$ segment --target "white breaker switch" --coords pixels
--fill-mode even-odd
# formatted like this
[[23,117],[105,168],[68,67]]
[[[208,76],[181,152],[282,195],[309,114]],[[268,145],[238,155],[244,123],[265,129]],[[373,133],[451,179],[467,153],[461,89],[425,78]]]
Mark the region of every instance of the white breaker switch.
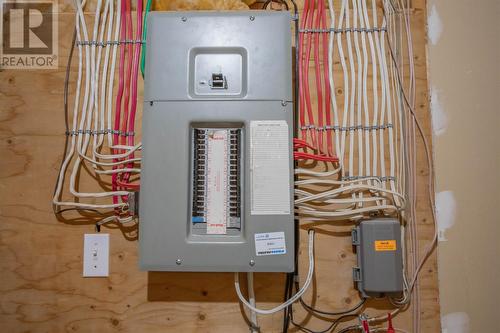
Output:
[[83,270],[83,277],[105,277],[109,276],[109,234],[84,234],[84,247]]

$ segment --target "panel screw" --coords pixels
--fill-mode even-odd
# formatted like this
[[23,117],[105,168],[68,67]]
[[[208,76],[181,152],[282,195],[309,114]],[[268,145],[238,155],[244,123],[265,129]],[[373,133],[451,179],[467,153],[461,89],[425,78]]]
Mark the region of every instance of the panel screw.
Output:
[[287,102],[285,101],[281,101],[281,105],[284,107],[287,106]]
[[256,20],[255,19],[255,16],[251,16],[248,18],[252,21]]
[[251,260],[250,260],[249,264],[250,266],[254,266],[255,265],[255,261],[253,259]]
[[182,261],[181,259],[177,259],[176,262],[177,265],[181,265]]
[[187,17],[183,17],[181,18],[182,22],[186,22],[187,21]]

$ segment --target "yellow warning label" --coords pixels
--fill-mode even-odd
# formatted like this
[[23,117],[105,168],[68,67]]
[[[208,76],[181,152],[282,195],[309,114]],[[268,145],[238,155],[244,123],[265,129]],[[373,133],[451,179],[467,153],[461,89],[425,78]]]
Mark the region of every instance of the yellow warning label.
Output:
[[374,242],[375,246],[375,251],[395,251],[397,247],[397,245],[396,240],[378,240]]

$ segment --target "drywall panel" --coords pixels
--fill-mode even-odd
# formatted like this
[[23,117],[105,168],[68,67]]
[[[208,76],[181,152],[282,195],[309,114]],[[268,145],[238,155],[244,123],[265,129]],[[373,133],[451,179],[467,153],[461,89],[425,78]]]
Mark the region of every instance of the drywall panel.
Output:
[[496,207],[500,198],[500,182],[498,174],[500,159],[498,144],[500,140],[498,106],[500,102],[500,45],[498,41],[500,30],[498,19],[500,12],[500,2],[494,0],[474,1],[460,0],[454,1],[430,0],[428,4],[429,68],[436,176],[437,206],[440,229],[439,256],[439,270],[441,309],[443,320],[443,329],[447,332],[498,332],[496,321],[499,312],[497,303],[500,296],[500,268],[498,261],[500,246],[497,237],[500,233]]

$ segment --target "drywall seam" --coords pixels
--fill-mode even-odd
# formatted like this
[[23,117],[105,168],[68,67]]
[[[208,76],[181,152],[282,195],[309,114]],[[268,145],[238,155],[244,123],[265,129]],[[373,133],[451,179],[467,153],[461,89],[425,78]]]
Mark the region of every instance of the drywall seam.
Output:
[[445,315],[441,317],[442,333],[468,333],[470,330],[470,319],[467,313],[463,312],[454,312]]
[[443,31],[443,25],[435,4],[434,5],[433,4],[429,13],[427,23],[428,21],[427,30],[428,38],[432,45],[436,45],[438,42],[440,38]]
[[442,191],[438,193],[437,192],[435,201],[436,203],[436,215],[438,230],[438,241],[447,241],[445,234],[446,230],[452,227],[455,223],[457,206],[455,197],[452,191]]
[[440,91],[436,87],[432,86],[431,89],[431,101],[430,105],[431,113],[431,120],[433,133],[435,136],[439,136],[446,132],[448,125],[448,116],[444,109],[443,105],[440,98]]

